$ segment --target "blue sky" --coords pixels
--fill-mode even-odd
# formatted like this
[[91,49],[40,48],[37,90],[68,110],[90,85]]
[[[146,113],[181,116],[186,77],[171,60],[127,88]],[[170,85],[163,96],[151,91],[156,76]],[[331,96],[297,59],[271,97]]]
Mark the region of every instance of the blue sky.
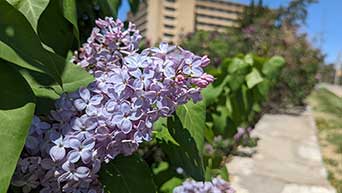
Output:
[[[320,0],[319,3],[309,6],[309,13],[307,21],[307,25],[303,27],[303,31],[308,32],[311,42],[316,46],[321,47],[323,51],[326,55],[326,63],[336,62],[335,61],[339,52],[342,54],[342,0]],[[264,0],[264,4],[274,8],[280,5],[285,5],[291,0]],[[129,9],[128,1],[124,0],[122,5],[119,11],[119,18],[125,21],[127,12]],[[251,0],[234,0],[235,2],[239,2],[248,4]]]

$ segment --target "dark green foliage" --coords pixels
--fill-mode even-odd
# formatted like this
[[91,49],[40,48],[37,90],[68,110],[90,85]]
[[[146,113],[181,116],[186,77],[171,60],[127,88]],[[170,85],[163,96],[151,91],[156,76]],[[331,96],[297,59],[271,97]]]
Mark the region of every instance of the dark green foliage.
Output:
[[203,162],[202,157],[200,151],[196,150],[196,142],[189,132],[189,129],[182,125],[180,118],[177,116],[173,116],[175,117],[168,118],[167,124],[169,132],[179,145],[179,146],[172,144],[162,144],[162,147],[166,154],[169,158],[170,162],[173,166],[183,168],[188,177],[189,175],[196,180],[204,180],[204,173]]
[[137,155],[133,155],[127,157],[121,156],[116,158],[109,163],[102,166],[100,173],[100,180],[104,188],[104,192],[109,193],[156,193],[155,185],[153,179],[152,173],[150,169],[143,159],[142,159]]
[[284,62],[281,57],[274,57],[268,60],[250,55],[246,55],[245,57],[238,57],[231,59],[225,59],[221,66],[219,68],[209,69],[209,73],[213,70],[217,73],[215,82],[212,86],[207,88],[203,91],[204,99],[207,104],[207,122],[211,122],[212,127],[215,135],[221,135],[226,138],[231,137],[236,133],[237,127],[247,127],[252,125],[255,121],[255,114],[260,113],[262,104],[267,98],[268,92],[275,82]]
[[[51,0],[47,7],[43,12],[38,22],[38,26],[37,31],[40,39],[46,46],[50,47],[53,51],[61,56],[66,57],[68,50],[74,50],[78,48],[78,38],[76,38],[77,34],[74,34],[74,28],[73,24],[68,21],[64,16],[63,9],[63,2],[59,0]],[[55,25],[51,25],[51,21],[53,21]]]
[[0,73],[0,84],[1,88],[0,93],[0,138],[1,136],[0,145],[0,184],[0,192],[6,192],[11,178],[16,166],[16,163],[19,156],[24,145],[29,126],[30,126],[35,106],[35,99],[32,91],[25,80],[15,69],[10,66],[13,65],[1,59],[0,60],[0,64],[1,68]]
[[[232,137],[236,132],[239,126],[243,127],[252,126],[257,120],[261,109],[262,103],[266,100],[269,90],[276,82],[285,61],[280,57],[274,57],[270,59],[266,59],[250,55],[231,58],[226,58],[219,68],[209,68],[208,73],[213,74],[216,78],[215,82],[207,88],[203,90],[203,102],[195,104],[191,102],[178,108],[176,114],[166,120],[162,119],[156,122],[154,126],[157,140],[151,144],[150,149],[161,147],[163,154],[156,159],[151,157],[150,151],[145,152],[144,156],[149,155],[148,159],[154,169],[156,183],[160,192],[168,192],[182,180],[186,178],[191,177],[197,180],[210,179],[215,176],[219,175],[224,178],[228,179],[228,172],[225,167],[224,162],[224,157],[232,151],[240,142],[235,142]],[[212,147],[214,152],[208,154],[208,148]],[[184,172],[176,173],[177,169],[181,168]],[[207,145],[200,145],[204,143]]]

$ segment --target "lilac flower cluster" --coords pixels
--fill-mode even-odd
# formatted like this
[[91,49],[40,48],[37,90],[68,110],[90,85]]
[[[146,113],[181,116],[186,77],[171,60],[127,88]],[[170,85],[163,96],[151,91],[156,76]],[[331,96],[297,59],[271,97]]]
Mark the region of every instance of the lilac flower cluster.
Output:
[[213,178],[211,182],[207,181],[208,182],[198,182],[191,179],[186,180],[182,185],[176,187],[173,191],[173,193],[235,193],[235,191],[230,185],[230,184],[219,177],[215,177],[217,178]]
[[47,117],[40,118],[34,117],[25,146],[12,181],[13,185],[23,187],[24,192],[29,192],[33,189],[38,189],[41,193],[50,192],[83,192],[88,193],[103,192],[97,177],[102,162],[107,162],[119,155],[131,155],[143,141],[150,141],[153,123],[159,118],[171,115],[178,105],[184,104],[191,99],[195,102],[201,99],[200,91],[215,79],[210,75],[203,72],[203,68],[209,64],[209,60],[206,56],[200,57],[186,50],[163,43],[157,48],[147,48],[140,53],[136,52],[141,36],[132,23],[125,31],[121,21],[110,18],[95,21],[98,26],[94,28],[90,37],[73,59],[74,63],[84,68],[96,78],[87,88],[81,88],[75,92],[62,95],[56,103],[55,108]]
[[236,143],[241,143],[242,141],[242,143],[246,141],[251,138],[250,135],[253,130],[254,129],[250,127],[246,128],[243,128],[239,127],[236,134],[233,136],[235,137],[233,137]]

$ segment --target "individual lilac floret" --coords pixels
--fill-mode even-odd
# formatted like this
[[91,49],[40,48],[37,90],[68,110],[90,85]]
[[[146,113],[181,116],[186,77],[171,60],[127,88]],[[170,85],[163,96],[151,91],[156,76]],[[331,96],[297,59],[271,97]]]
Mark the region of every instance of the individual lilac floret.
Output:
[[235,191],[230,185],[230,184],[219,177],[215,177],[217,178],[213,178],[211,182],[207,181],[208,182],[198,182],[191,179],[186,180],[183,184],[174,188],[173,193],[235,193]]
[[[212,76],[203,72],[203,67],[208,65],[209,60],[206,56],[202,57],[196,55],[179,47],[170,46],[166,43],[161,43],[159,48],[149,48],[137,53],[137,47],[141,36],[132,24],[125,30],[121,21],[108,18],[97,20],[91,36],[79,51],[75,53],[73,60],[75,64],[84,68],[95,77],[95,81],[85,88],[81,88],[74,92],[63,94],[60,99],[56,101],[55,108],[41,121],[38,117],[34,118],[21,160],[39,158],[35,163],[40,175],[31,174],[32,170],[22,169],[21,161],[18,165],[12,184],[31,190],[40,187],[40,192],[103,192],[97,177],[102,163],[110,161],[120,154],[127,156],[136,151],[140,143],[151,140],[152,136],[153,123],[160,117],[170,116],[178,106],[184,104],[190,100],[197,101],[201,99],[200,91],[214,80]],[[28,176],[34,182],[30,184],[24,184],[20,181]]]

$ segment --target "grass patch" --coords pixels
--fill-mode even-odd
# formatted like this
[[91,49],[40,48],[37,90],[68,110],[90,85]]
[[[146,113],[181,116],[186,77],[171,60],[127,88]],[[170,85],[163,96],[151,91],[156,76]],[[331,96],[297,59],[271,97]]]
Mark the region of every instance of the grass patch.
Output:
[[342,193],[342,98],[337,96],[326,89],[320,87],[320,89],[313,91],[307,99],[307,103],[312,107],[316,123],[319,130],[319,138],[321,146],[321,149],[325,165],[328,171],[328,179],[331,183],[336,189],[338,193]]

